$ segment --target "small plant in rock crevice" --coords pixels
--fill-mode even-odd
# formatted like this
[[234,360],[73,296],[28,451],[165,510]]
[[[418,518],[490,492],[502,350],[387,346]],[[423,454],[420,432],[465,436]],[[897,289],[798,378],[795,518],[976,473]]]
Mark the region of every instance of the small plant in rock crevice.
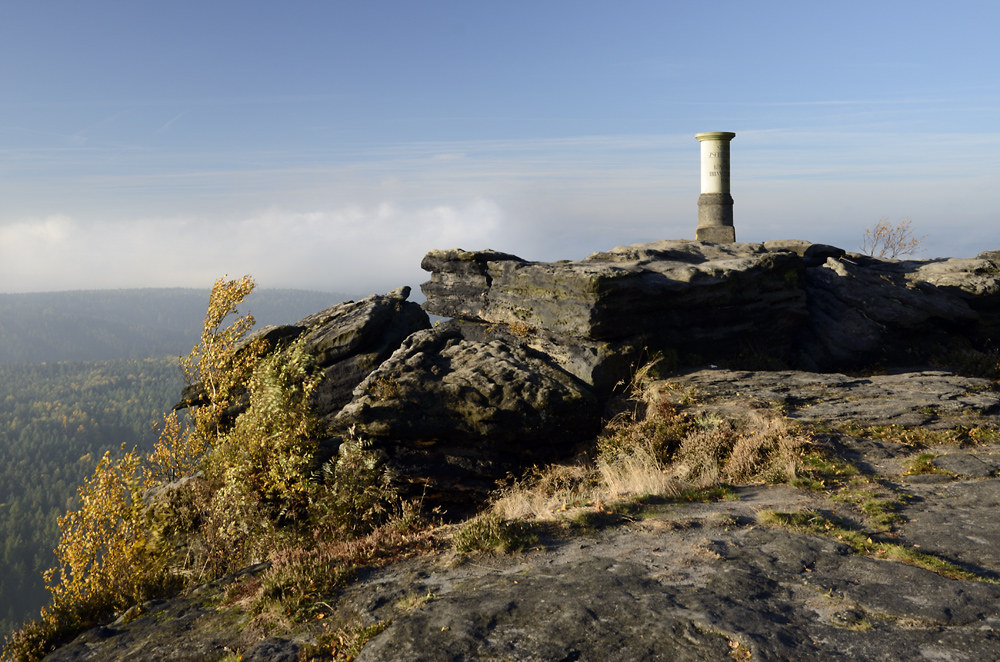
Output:
[[804,451],[800,456],[802,467],[800,475],[793,479],[792,484],[805,489],[822,490],[836,489],[852,479],[859,474],[859,470],[849,462],[818,449]]
[[910,495],[886,488],[879,483],[861,479],[853,481],[850,485],[839,490],[830,496],[831,500],[854,505],[873,530],[879,532],[886,532],[891,531],[894,525],[903,521],[899,513],[901,509],[909,499]]
[[989,425],[958,425],[942,430],[936,430],[925,427],[907,427],[896,424],[882,425],[861,425],[854,422],[839,427],[839,431],[853,437],[904,444],[917,449],[932,446],[948,445],[961,446],[995,442],[1000,440],[1000,432]]
[[503,553],[520,550],[536,542],[537,538],[528,523],[522,521],[505,519],[493,512],[487,512],[477,516],[461,525],[454,535],[453,543],[456,551],[464,553],[480,551],[495,551]]
[[933,461],[938,455],[934,453],[925,452],[918,455],[910,462],[910,466],[903,475],[907,476],[929,474],[937,474],[953,476],[953,474],[933,464]]
[[392,620],[384,620],[365,626],[355,622],[320,634],[315,644],[307,645],[300,649],[299,660],[306,661],[317,659],[338,659],[351,660],[356,657],[367,642],[385,630],[392,624]]
[[752,660],[752,653],[751,649],[742,644],[738,641],[732,640],[734,641],[729,641],[729,649],[730,647],[729,656],[734,660],[744,662]]

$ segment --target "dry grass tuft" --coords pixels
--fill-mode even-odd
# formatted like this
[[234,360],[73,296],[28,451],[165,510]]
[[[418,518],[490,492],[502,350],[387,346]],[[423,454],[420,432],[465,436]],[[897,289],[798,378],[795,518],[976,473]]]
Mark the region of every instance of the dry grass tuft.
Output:
[[616,503],[651,496],[680,497],[691,484],[707,487],[720,483],[789,482],[803,469],[803,454],[810,439],[777,411],[751,410],[736,419],[712,412],[691,413],[689,406],[669,399],[675,388],[645,379],[646,371],[638,372],[629,396],[617,404],[618,412],[605,427],[591,459],[570,465],[555,465],[535,470],[495,494],[491,511],[505,520],[532,519],[560,519],[579,509],[601,510]]
[[774,483],[792,481],[802,466],[801,454],[810,441],[795,426],[775,412],[752,410],[743,418],[723,420],[710,429],[698,429],[684,439],[675,456],[674,470],[679,478],[708,486],[717,482],[742,483],[761,481]]
[[558,520],[572,515],[581,510],[603,511],[606,506],[638,497],[661,496],[673,497],[681,493],[683,485],[670,475],[665,465],[646,447],[639,446],[631,451],[612,454],[600,453],[592,463],[571,465],[552,465],[532,471],[529,475],[498,491],[491,504],[491,512],[504,520]]
[[560,519],[575,510],[586,509],[602,510],[611,503],[637,497],[660,496],[676,496],[681,492],[683,485],[670,475],[666,465],[659,459],[650,445],[641,443],[633,447],[618,445],[602,448],[591,463],[567,465],[554,465],[534,470],[522,479],[497,492],[492,503],[492,512],[506,520],[529,519],[547,520]]
[[614,453],[605,452],[600,454],[596,463],[601,479],[601,485],[606,499],[619,499],[634,496],[673,496],[681,490],[677,480],[669,475],[666,466],[658,457],[653,447],[648,444],[640,444],[626,451],[620,450]]
[[521,549],[537,541],[537,537],[523,521],[506,519],[494,512],[487,512],[465,522],[455,533],[453,540],[455,550],[462,553],[482,551],[494,551],[505,553]]
[[593,503],[599,491],[598,476],[592,467],[581,464],[571,465],[550,465],[543,469],[535,468],[521,479],[515,481],[495,494],[492,505],[492,512],[507,520],[530,519],[552,519],[569,508]]

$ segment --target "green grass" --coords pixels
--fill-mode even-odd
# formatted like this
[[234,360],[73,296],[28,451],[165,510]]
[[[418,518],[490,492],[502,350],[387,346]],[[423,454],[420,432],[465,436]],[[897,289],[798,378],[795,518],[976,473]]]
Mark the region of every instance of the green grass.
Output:
[[832,489],[857,476],[860,472],[855,466],[843,460],[817,450],[812,450],[799,455],[802,463],[801,473],[792,480],[793,485],[806,489],[819,490]]
[[994,443],[1000,440],[1000,432],[990,427],[977,425],[971,426],[961,425],[945,430],[932,430],[922,427],[910,428],[894,424],[886,425],[863,426],[855,423],[851,423],[842,427],[839,431],[854,437],[905,444],[917,448],[940,445],[957,446],[976,444]]
[[360,653],[362,648],[373,638],[385,630],[392,624],[392,620],[383,620],[367,626],[355,623],[345,627],[331,629],[320,634],[315,644],[305,646],[300,650],[299,657],[300,661],[340,659],[352,660]]
[[740,500],[739,495],[734,492],[731,486],[719,484],[705,487],[695,488],[691,488],[680,491],[674,498],[678,501],[697,502],[701,502],[705,503],[725,500],[732,501]]
[[760,513],[758,517],[760,523],[769,526],[786,529],[797,533],[816,535],[842,542],[858,554],[880,559],[891,560],[922,568],[951,579],[974,581],[1000,585],[1000,581],[978,575],[937,557],[900,544],[874,539],[869,533],[854,527],[849,523],[838,518],[829,518],[815,511],[807,510],[790,513],[766,510]]
[[520,550],[538,542],[538,536],[527,522],[507,520],[492,512],[486,512],[465,522],[454,535],[453,543],[456,551],[463,553],[489,551],[505,553]]
[[913,459],[908,470],[902,475],[906,476],[928,474],[939,474],[952,476],[952,473],[938,467],[931,462],[939,455],[933,453],[923,452]]
[[869,483],[865,481],[856,481],[851,488],[845,488],[830,496],[831,500],[855,505],[876,531],[883,532],[891,530],[893,525],[902,521],[902,517],[897,513],[905,503],[909,495],[893,492],[880,487],[877,483]]

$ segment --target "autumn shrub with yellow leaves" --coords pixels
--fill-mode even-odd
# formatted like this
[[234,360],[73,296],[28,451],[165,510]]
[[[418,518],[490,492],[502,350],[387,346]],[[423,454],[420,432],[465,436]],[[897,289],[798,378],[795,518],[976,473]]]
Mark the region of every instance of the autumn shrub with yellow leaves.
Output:
[[310,464],[321,432],[308,404],[321,376],[300,342],[276,349],[247,336],[255,321],[236,309],[256,285],[249,276],[234,280],[219,279],[213,287],[200,343],[180,363],[190,385],[200,386],[204,396],[187,421],[172,413],[163,418],[157,443],[147,456],[134,449],[116,458],[107,453],[79,492],[79,506],[60,519],[56,566],[44,575],[53,600],[38,618],[8,638],[2,660],[36,661],[76,633],[144,601],[191,583],[210,580],[275,555],[306,555],[317,543],[313,533],[319,529],[343,541],[367,534],[404,510],[384,479],[380,459],[358,438],[349,439],[339,459],[317,475]]

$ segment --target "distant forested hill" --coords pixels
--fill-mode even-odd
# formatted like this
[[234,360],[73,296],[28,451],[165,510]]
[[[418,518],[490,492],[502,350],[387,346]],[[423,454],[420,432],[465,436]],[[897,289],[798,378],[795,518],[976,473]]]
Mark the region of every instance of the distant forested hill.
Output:
[[[193,289],[149,289],[100,290],[13,294],[0,294],[0,363],[31,363],[61,361],[106,361],[126,358],[135,359],[186,354],[198,340],[208,304],[209,291]],[[350,297],[343,294],[300,290],[258,289],[251,294],[240,311],[253,313],[258,325],[292,323]]]
[[55,564],[53,550],[58,538],[57,520],[74,502],[77,488],[92,472],[105,450],[118,451],[121,445],[150,448],[156,437],[151,425],[176,402],[183,381],[176,357],[84,363],[0,364],[0,640],[27,617],[38,617],[39,608],[49,600],[40,573]]

